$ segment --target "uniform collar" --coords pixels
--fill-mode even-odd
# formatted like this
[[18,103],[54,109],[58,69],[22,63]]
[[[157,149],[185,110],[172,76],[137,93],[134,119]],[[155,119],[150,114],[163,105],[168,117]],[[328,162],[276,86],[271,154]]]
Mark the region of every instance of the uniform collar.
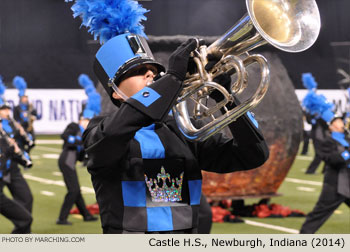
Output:
[[332,132],[332,138],[338,142],[345,147],[349,147],[349,143],[345,140],[345,134],[340,132]]
[[82,135],[84,131],[84,129],[79,123],[79,126],[81,134]]

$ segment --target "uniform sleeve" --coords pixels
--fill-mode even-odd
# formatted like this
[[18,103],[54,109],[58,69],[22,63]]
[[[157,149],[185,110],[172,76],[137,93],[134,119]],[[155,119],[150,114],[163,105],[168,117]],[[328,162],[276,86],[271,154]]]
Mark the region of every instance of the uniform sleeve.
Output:
[[[0,168],[0,182],[2,179],[8,171],[7,170],[7,160],[13,158],[14,154],[14,149],[11,145],[10,147],[8,143],[3,137],[4,136],[0,136],[1,154],[2,152],[3,157],[1,157]],[[5,157],[7,158],[4,158]]]
[[311,114],[304,112],[304,113],[306,120],[307,123],[312,125],[313,124],[312,120],[313,118]]
[[320,119],[319,118],[316,122],[316,123],[313,128],[313,144],[315,148],[316,153],[320,154],[318,153],[321,146],[324,142],[326,138],[326,137],[332,139],[330,135],[329,137],[327,134],[328,130],[328,126],[326,122],[324,120]]
[[181,82],[170,75],[166,75],[151,85],[146,87],[130,98],[120,106],[119,110],[103,118],[99,117],[90,121],[88,127],[83,133],[84,148],[89,157],[88,168],[90,172],[94,170],[103,169],[107,167],[116,166],[126,155],[130,141],[138,130],[155,122],[163,120],[168,113],[174,102],[181,88]]
[[234,138],[230,139],[221,133],[215,135],[203,142],[199,143],[198,154],[201,169],[218,173],[224,173],[247,170],[257,168],[265,163],[269,156],[269,150],[262,133],[258,127],[258,123],[250,112],[248,112],[233,122],[228,126],[233,137]]
[[33,108],[31,111],[31,115],[37,117],[37,110]]
[[20,134],[22,133],[20,131],[15,124],[15,122],[11,121],[10,120],[10,125],[13,131],[13,136],[10,136],[16,140],[17,144],[19,144],[20,148],[24,147],[19,143],[23,143],[25,145],[29,143],[28,140],[29,139],[25,136]]
[[339,150],[337,146],[338,146],[338,143],[329,136],[328,135],[320,144],[319,153],[322,159],[332,167],[334,168],[338,167],[342,165],[349,165],[350,163],[350,154],[348,150]]
[[20,123],[22,123],[22,119],[21,119],[19,106],[16,106],[13,111],[13,116],[15,120],[16,121]]
[[175,101],[178,95],[182,88],[182,83],[176,78],[172,75],[168,74],[163,77],[149,86],[143,89],[134,95],[129,99],[125,102],[137,110],[145,114],[149,117],[154,121],[158,122],[163,120],[167,116]]
[[67,147],[71,149],[76,149],[77,147],[78,146],[83,144],[82,141],[81,137],[78,137],[77,134],[79,130],[79,126],[77,124],[73,123],[72,123],[68,125],[61,136],[61,137],[64,141]]
[[[2,182],[3,178],[5,175],[5,165],[4,164],[0,164],[0,183]],[[2,189],[2,188],[0,188],[1,191]],[[0,185],[0,187],[1,187],[1,183]]]
[[[5,174],[6,169],[5,166],[5,162],[3,162],[4,158],[1,158],[0,163],[0,182],[2,181]],[[6,145],[6,143],[2,136],[0,134],[0,149],[1,153],[3,153],[4,153]],[[2,189],[1,187],[0,190]],[[3,154],[1,154],[3,155],[5,154]]]

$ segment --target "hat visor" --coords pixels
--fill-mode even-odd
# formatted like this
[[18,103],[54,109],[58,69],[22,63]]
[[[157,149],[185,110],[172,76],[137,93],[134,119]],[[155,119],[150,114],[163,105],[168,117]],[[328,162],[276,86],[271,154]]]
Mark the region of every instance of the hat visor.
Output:
[[0,110],[5,109],[10,109],[12,108],[8,105],[1,105],[0,108]]

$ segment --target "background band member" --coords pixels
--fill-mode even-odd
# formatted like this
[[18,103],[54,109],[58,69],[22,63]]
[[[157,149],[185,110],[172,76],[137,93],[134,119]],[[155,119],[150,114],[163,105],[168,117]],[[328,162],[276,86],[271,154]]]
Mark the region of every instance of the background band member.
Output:
[[[28,212],[32,213],[33,199],[32,193],[18,166],[18,161],[12,160],[10,166],[11,166],[10,173],[10,183],[6,184],[14,200],[22,205]],[[8,103],[4,100],[2,96],[7,88],[0,82],[0,96],[1,96],[0,103],[0,118],[2,121],[2,128],[6,133],[9,137],[14,139],[21,150],[26,156],[29,161],[30,159],[29,155],[25,152],[24,147],[24,143],[26,143],[26,140],[22,132],[15,126],[15,121],[11,120],[10,115],[11,109]]]
[[321,145],[323,141],[328,127],[327,124],[333,118],[334,114],[332,110],[334,106],[333,104],[328,102],[324,96],[316,93],[318,85],[311,73],[302,73],[302,79],[304,87],[308,89],[308,93],[304,98],[302,104],[303,105],[305,112],[307,122],[312,125],[311,134],[310,134],[313,144],[315,151],[315,155],[313,160],[308,167],[305,173],[308,174],[314,174],[319,165],[322,161],[320,151]]
[[14,234],[24,234],[31,233],[32,218],[31,214],[25,207],[14,200],[9,199],[3,192],[3,189],[6,185],[11,183],[11,175],[10,171],[11,167],[11,162],[15,160],[28,167],[28,162],[21,152],[20,148],[19,148],[14,140],[8,137],[6,133],[2,129],[2,124],[0,119],[0,213],[12,222],[15,226],[12,232]]
[[321,147],[323,160],[324,160],[326,164],[322,191],[314,208],[307,216],[305,221],[299,233],[315,233],[326,221],[340,205],[344,202],[350,207],[350,167],[349,138],[344,133],[344,123],[341,117],[336,117],[330,122],[329,131],[323,142]]
[[303,145],[301,153],[301,155],[307,155],[309,147],[309,141],[311,137],[311,133],[312,125],[308,119],[308,114],[303,109]]
[[327,126],[326,122],[322,119],[320,119],[312,118],[311,120],[312,128],[310,134],[313,144],[315,152],[314,157],[312,161],[307,168],[305,172],[307,174],[315,174],[316,171],[318,167],[322,161],[321,152],[321,147],[323,140],[324,142],[325,134],[326,129],[327,131]]
[[86,127],[89,122],[89,118],[81,117],[79,124],[75,123],[70,123],[64,131],[61,137],[64,141],[63,150],[58,160],[59,168],[63,175],[64,181],[66,185],[68,191],[64,199],[60,212],[59,217],[56,224],[67,225],[73,224],[67,220],[70,211],[74,204],[76,204],[79,210],[85,221],[94,221],[98,219],[91,215],[86,208],[84,200],[81,194],[80,187],[76,170],[76,161],[82,161],[85,155],[82,144],[82,134]]
[[81,75],[79,78],[79,82],[85,89],[88,99],[87,103],[78,123],[70,123],[66,128],[61,136],[64,141],[63,149],[58,161],[60,171],[61,171],[68,191],[66,195],[60,211],[59,217],[56,223],[63,225],[71,225],[72,223],[67,220],[70,211],[74,204],[76,204],[79,210],[85,221],[97,221],[96,217],[92,216],[86,208],[84,200],[81,194],[79,181],[76,170],[76,165],[77,161],[84,161],[85,157],[85,152],[83,148],[82,135],[92,117],[99,114],[100,110],[100,97],[96,92],[92,81],[88,77],[87,75]]
[[32,104],[30,103],[29,102],[28,97],[25,93],[27,86],[27,84],[23,78],[19,76],[16,76],[13,80],[13,86],[18,89],[19,93],[19,104],[13,108],[13,116],[15,120],[16,121],[22,126],[28,137],[34,143],[32,144],[34,147],[35,135],[33,125],[34,122],[37,118],[37,113]]

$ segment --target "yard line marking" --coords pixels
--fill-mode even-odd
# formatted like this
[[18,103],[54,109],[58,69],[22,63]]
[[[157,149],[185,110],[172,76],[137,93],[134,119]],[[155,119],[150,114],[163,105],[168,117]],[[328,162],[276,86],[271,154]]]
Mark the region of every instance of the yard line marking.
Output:
[[313,160],[313,157],[305,156],[297,155],[296,158],[300,160]]
[[48,159],[58,159],[59,158],[59,154],[43,154],[42,157]]
[[310,192],[314,192],[315,190],[315,188],[305,187],[297,187],[297,190],[302,191]]
[[39,139],[41,140],[36,140],[35,143],[40,145],[41,144],[63,144],[63,140],[55,140],[43,139]]
[[53,172],[52,174],[55,176],[62,176],[62,173],[60,172]]
[[48,191],[40,191],[41,194],[46,196],[50,196],[51,197],[55,195],[55,193]]
[[51,180],[38,177],[33,176],[28,174],[24,174],[24,178],[44,184],[48,184],[61,186],[65,186],[65,185],[64,181],[60,180]]
[[40,159],[40,156],[38,155],[30,155],[31,159],[33,160]]
[[324,184],[321,182],[314,181],[304,180],[292,178],[286,178],[285,181],[293,183],[305,184],[310,185],[321,186]]
[[[27,174],[23,174],[24,178],[30,180],[38,182],[44,184],[55,185],[65,187],[65,185],[64,181],[60,180],[53,180],[37,177]],[[95,193],[93,189],[89,187],[82,186],[81,189],[82,192],[88,194],[93,194]]]
[[62,150],[58,148],[45,147],[41,146],[35,146],[34,148],[38,150],[49,151],[60,153]]
[[280,231],[293,234],[299,234],[299,230],[287,228],[279,226],[268,224],[258,222],[247,220],[245,220],[245,223],[249,225],[261,227],[271,229]]
[[85,187],[86,186],[81,186],[81,191],[82,189],[83,193],[87,193],[94,194],[95,192],[93,188]]

